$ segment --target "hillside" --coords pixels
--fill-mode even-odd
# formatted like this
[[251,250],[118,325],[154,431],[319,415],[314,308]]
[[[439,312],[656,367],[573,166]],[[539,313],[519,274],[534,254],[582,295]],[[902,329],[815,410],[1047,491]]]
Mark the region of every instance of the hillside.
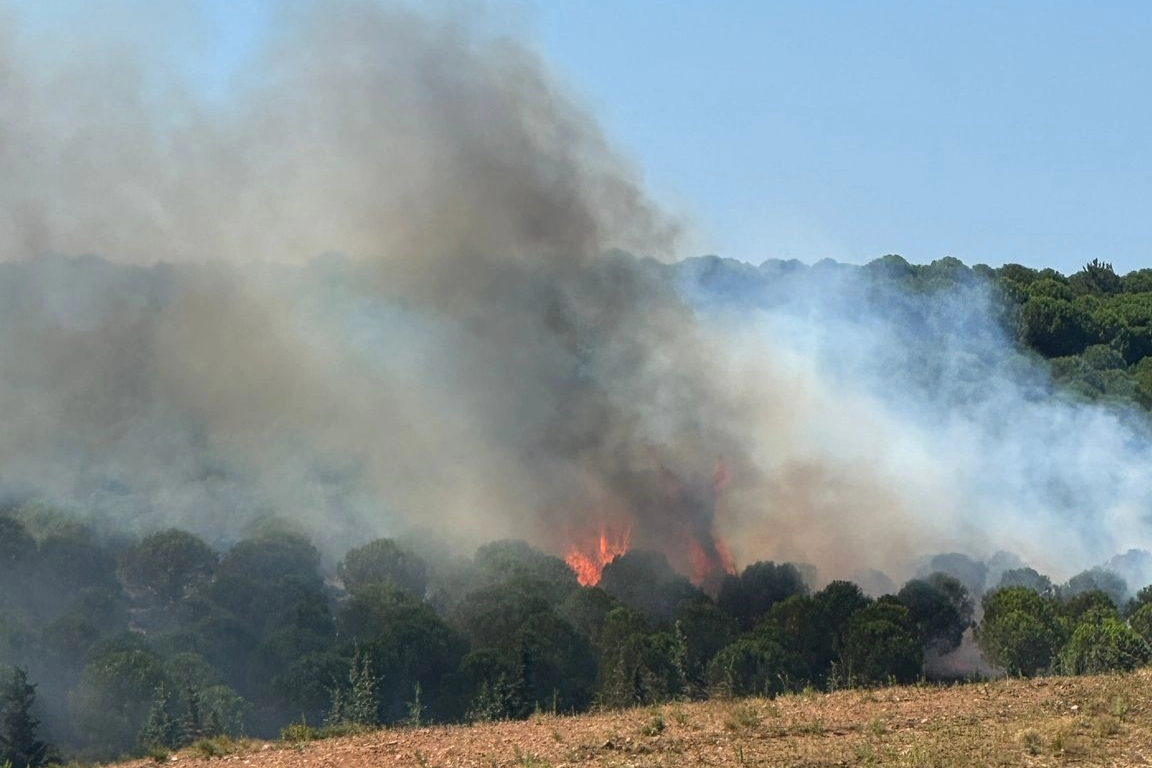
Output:
[[[1148,765],[1152,758],[1152,670],[1121,676],[1006,680],[945,688],[906,687],[783,696],[778,698],[676,704],[572,717],[536,716],[527,721],[413,729],[388,729],[357,736],[292,744],[251,742],[220,758],[208,759],[194,748],[168,758],[185,768],[234,763],[250,768],[276,768],[386,766],[555,766],[841,766],[845,765],[950,766]],[[124,768],[151,768],[153,762],[139,759]]]

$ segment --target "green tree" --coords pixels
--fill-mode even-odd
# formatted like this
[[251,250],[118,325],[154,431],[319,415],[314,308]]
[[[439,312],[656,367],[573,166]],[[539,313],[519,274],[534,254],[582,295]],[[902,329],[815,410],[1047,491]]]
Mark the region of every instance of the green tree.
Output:
[[514,582],[531,586],[531,590],[550,605],[558,604],[566,599],[579,585],[572,570],[562,559],[545,553],[532,547],[523,541],[503,540],[484,545],[477,550],[468,577],[476,588],[503,583]]
[[757,632],[755,637],[750,635],[739,638],[722,649],[709,662],[706,673],[710,689],[721,696],[734,697],[755,695],[770,696],[798,688],[805,681],[806,665],[797,653],[766,633]]
[[200,690],[196,685],[189,685],[185,688],[184,699],[184,715],[181,725],[183,739],[184,743],[193,743],[207,736],[207,718]]
[[122,589],[116,576],[114,560],[104,549],[89,540],[89,535],[81,530],[64,535],[51,535],[41,542],[33,570],[35,581],[33,610],[42,617],[55,617],[68,608],[77,592],[86,588],[97,588],[117,592]]
[[1123,281],[1114,271],[1111,263],[1102,262],[1095,258],[1079,271],[1068,278],[1069,285],[1080,294],[1108,295],[1120,293],[1123,287]]
[[922,670],[923,653],[917,628],[908,609],[893,596],[885,596],[855,613],[850,620],[841,655],[841,665],[848,680],[868,685],[882,684],[891,681],[906,683],[914,681]]
[[[320,554],[306,538],[290,533],[274,532],[258,538],[241,541],[222,557],[210,590],[212,601],[239,619],[256,635],[265,635],[277,626],[296,623],[293,619],[304,616],[300,612],[301,606],[310,606],[311,617],[315,617],[317,608],[323,614],[327,612],[323,580],[319,572]],[[330,624],[322,632],[329,635],[332,630]]]
[[1099,674],[1122,671],[1130,671],[1146,664],[1152,657],[1152,650],[1145,638],[1114,615],[1089,614],[1077,625],[1068,642],[1060,654],[1060,670],[1065,674]]
[[[458,669],[467,648],[467,641],[450,627],[427,605],[416,601],[404,593],[387,587],[371,586],[352,596],[346,612],[338,618],[343,636],[356,642],[363,653],[371,657],[372,676],[388,683],[379,689],[381,723],[393,723],[404,719],[408,713],[408,699],[418,682],[432,720],[444,720],[451,708],[443,683],[446,677]],[[506,645],[515,638],[514,631],[502,639]]]
[[1028,588],[1045,597],[1054,597],[1057,591],[1051,580],[1046,576],[1029,567],[1021,567],[1004,571],[996,588],[1002,588],[1018,586]]
[[48,762],[50,749],[47,743],[37,738],[36,733],[39,723],[32,713],[36,692],[36,685],[28,683],[26,670],[20,668],[14,668],[0,689],[0,765],[8,765],[12,768],[35,768]]
[[768,611],[772,605],[793,595],[805,595],[808,591],[798,567],[790,563],[778,563],[761,561],[747,566],[738,577],[732,576],[726,577],[721,584],[717,602],[719,607],[737,620],[745,630],[751,629]]
[[518,649],[524,667],[527,671],[525,682],[525,695],[532,708],[546,711],[569,712],[583,710],[592,702],[598,671],[595,654],[589,642],[566,622],[551,613],[535,614],[519,628],[510,645]]
[[1052,664],[1056,654],[1063,644],[1065,635],[1054,601],[1043,597],[1027,587],[1007,587],[987,593],[983,600],[984,615],[977,629],[976,639],[987,660],[1012,675],[1033,676],[1048,669]]
[[600,682],[597,700],[604,706],[618,708],[661,702],[680,695],[684,692],[684,680],[680,674],[679,645],[672,633],[654,631],[642,614],[626,607],[612,609],[607,617],[599,650]]
[[17,596],[25,594],[32,565],[36,562],[38,551],[37,542],[28,532],[22,522],[5,514],[0,514],[0,594],[7,594]]
[[[855,583],[841,580],[831,582],[812,596],[812,606],[815,612],[815,627],[825,639],[822,647],[826,649],[824,657],[812,656],[813,669],[821,672],[827,669],[829,663],[842,651],[853,617],[862,610],[873,603]],[[813,642],[814,638],[809,638],[809,644]]]
[[382,538],[348,552],[338,567],[338,573],[348,591],[354,593],[368,585],[391,585],[419,599],[424,597],[428,580],[428,568],[423,559],[397,545],[392,539]]
[[105,759],[114,757],[133,749],[145,724],[156,690],[167,683],[162,664],[154,654],[142,649],[120,649],[112,648],[91,660],[85,667],[76,688],[69,695],[69,707],[79,732],[89,744],[94,755]]
[[1122,577],[1113,572],[1103,568],[1096,567],[1082,572],[1072,577],[1062,591],[1067,596],[1072,597],[1088,591],[1098,590],[1106,594],[1114,606],[1118,608],[1126,603],[1129,593],[1128,586]]
[[940,573],[952,577],[961,583],[970,595],[976,598],[984,593],[988,571],[988,566],[962,553],[953,552],[938,554],[932,557],[928,563],[927,573]]
[[1152,603],[1145,602],[1137,606],[1132,612],[1129,618],[1129,626],[1135,631],[1147,642],[1152,643]]
[[903,586],[897,596],[901,603],[907,607],[918,629],[922,646],[926,649],[938,653],[945,653],[959,646],[964,631],[971,626],[974,610],[974,602],[965,587],[956,579],[940,572],[921,579],[913,579]]
[[599,586],[622,604],[639,612],[652,621],[665,627],[670,625],[681,605],[687,602],[706,600],[704,594],[684,577],[673,570],[664,554],[645,550],[631,550],[605,566]]
[[201,700],[206,713],[205,722],[205,735],[209,737],[224,735],[235,737],[243,735],[246,731],[246,719],[253,706],[229,686],[219,684],[206,687],[201,692]]
[[1074,302],[1046,297],[1036,297],[1026,302],[1021,309],[1021,339],[1028,345],[1046,357],[1058,357],[1078,354],[1095,340],[1090,330],[1090,316]]
[[347,723],[364,726],[374,726],[378,724],[380,705],[376,678],[373,673],[371,655],[357,647],[350,663],[346,681],[338,684],[332,693],[332,706],[327,718],[328,724],[338,724]]
[[144,751],[178,748],[182,744],[183,736],[178,719],[174,715],[174,700],[169,687],[162,683],[157,688],[143,728],[139,737],[139,746]]
[[202,539],[188,532],[174,528],[149,535],[125,553],[121,561],[120,574],[130,592],[144,597],[157,606],[171,606],[182,600],[192,591],[206,584],[213,574],[219,557]]
[[1059,614],[1066,619],[1069,626],[1075,626],[1088,616],[1101,617],[1106,616],[1119,618],[1119,612],[1116,605],[1108,594],[1098,589],[1091,589],[1069,595],[1066,593],[1058,608]]
[[684,672],[690,684],[699,690],[707,685],[706,671],[709,662],[722,649],[735,640],[739,631],[739,626],[735,619],[711,602],[686,604],[677,614],[676,629],[681,633],[685,646]]

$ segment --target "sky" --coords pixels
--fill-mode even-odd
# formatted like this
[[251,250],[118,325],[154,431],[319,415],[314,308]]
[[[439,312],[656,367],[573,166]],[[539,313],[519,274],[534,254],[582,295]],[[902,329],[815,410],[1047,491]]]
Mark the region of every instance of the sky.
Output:
[[[919,264],[952,255],[970,264],[1015,262],[1073,272],[1095,257],[1112,263],[1119,272],[1152,266],[1152,99],[1152,3],[988,2],[706,2],[702,0],[549,0],[481,3],[438,2],[437,9],[462,5],[471,13],[490,15],[536,50],[644,179],[654,198],[689,224],[681,255],[715,253],[755,263],[771,258],[863,262],[893,252]],[[230,69],[243,65],[261,33],[270,0],[201,0],[155,4],[118,0],[89,5],[78,0],[12,0],[23,38],[50,48],[77,27],[147,39],[153,24],[196,24],[199,32],[187,50],[156,52],[195,70],[206,92],[225,93]]]

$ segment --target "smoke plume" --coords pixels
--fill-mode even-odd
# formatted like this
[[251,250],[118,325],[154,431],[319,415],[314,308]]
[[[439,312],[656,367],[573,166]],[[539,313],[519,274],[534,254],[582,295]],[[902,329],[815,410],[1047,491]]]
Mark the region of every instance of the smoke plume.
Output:
[[[772,276],[770,291],[737,301],[693,269],[614,253],[613,248],[666,261],[675,254],[678,225],[653,207],[634,173],[526,44],[464,16],[420,13],[399,5],[340,0],[282,5],[253,61],[237,74],[225,99],[209,100],[149,55],[99,50],[44,62],[11,35],[0,73],[0,364],[0,484],[9,497],[63,506],[112,526],[143,530],[176,524],[225,542],[268,513],[295,520],[334,555],[371,537],[424,527],[463,544],[516,535],[555,552],[608,526],[629,528],[632,546],[661,550],[684,573],[724,567],[724,539],[739,564],[773,557],[815,563],[827,579],[874,569],[907,576],[926,552],[960,550],[982,556],[1006,548],[1053,575],[1071,572],[1148,541],[1148,469],[1144,433],[1113,413],[1039,396],[1044,379],[1005,339],[979,286],[925,309],[931,327],[914,329],[847,272],[816,269]],[[936,334],[963,327],[969,342],[952,349]]]

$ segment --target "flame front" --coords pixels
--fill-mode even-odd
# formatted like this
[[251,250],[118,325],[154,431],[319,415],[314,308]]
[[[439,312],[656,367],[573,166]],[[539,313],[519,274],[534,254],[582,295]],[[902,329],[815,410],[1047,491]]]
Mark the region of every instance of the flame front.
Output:
[[589,541],[587,547],[573,546],[565,556],[565,560],[571,569],[576,573],[578,582],[583,586],[594,586],[598,584],[605,566],[629,550],[631,534],[630,527],[616,530],[604,525],[600,531],[598,540]]

